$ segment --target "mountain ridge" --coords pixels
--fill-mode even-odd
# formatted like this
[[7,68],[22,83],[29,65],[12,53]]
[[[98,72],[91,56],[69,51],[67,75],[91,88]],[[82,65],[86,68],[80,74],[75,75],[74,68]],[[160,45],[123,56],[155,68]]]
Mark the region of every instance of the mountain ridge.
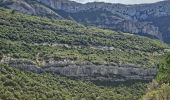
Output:
[[[170,1],[163,1],[151,4],[126,5],[120,4],[116,4],[106,3],[96,2],[84,4],[77,3],[77,2],[65,0],[32,0],[31,1],[25,0],[19,0],[25,3],[18,3],[14,0],[12,4],[8,3],[4,3],[10,1],[6,0],[1,0],[0,3],[1,6],[16,10],[27,14],[31,14],[56,19],[64,19],[73,20],[82,24],[87,25],[97,26],[101,28],[105,28],[114,30],[119,31],[126,32],[134,34],[146,36],[152,38],[156,38],[161,40],[167,43],[170,43],[170,39],[169,41],[170,36],[170,32],[169,28],[170,22],[166,21],[170,19]],[[162,20],[161,24],[156,21],[160,22],[159,21],[159,20]]]

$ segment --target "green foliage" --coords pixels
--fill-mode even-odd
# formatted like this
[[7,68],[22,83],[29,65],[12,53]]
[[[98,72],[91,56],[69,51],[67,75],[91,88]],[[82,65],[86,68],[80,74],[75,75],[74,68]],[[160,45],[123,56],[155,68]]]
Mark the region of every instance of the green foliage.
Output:
[[157,80],[161,83],[170,83],[170,53],[167,53],[165,59],[162,63],[159,68],[159,72],[157,76]]
[[11,14],[13,14],[17,11],[13,10],[12,9]]
[[170,69],[170,53],[168,53],[165,59],[166,59],[167,69]]
[[[12,14],[10,10],[0,9],[0,51],[2,54],[9,55],[16,58],[25,58],[35,60],[36,58],[35,56],[38,54],[42,55],[41,59],[53,57],[53,58],[64,59],[69,59],[73,60],[78,63],[83,62],[90,62],[96,64],[104,64],[123,63],[128,64],[126,63],[131,63],[143,65],[150,67],[158,63],[157,61],[162,58],[162,53],[165,48],[169,48],[168,46],[159,41],[147,38],[134,35],[130,35],[126,33],[120,33],[108,30],[104,30],[93,27],[86,27],[77,23],[72,21],[60,20],[54,20],[33,16],[27,16],[23,14],[20,14],[16,12]],[[114,48],[110,50],[104,48],[110,48],[108,47]],[[66,44],[69,46],[62,46]],[[45,43],[46,45],[42,45]],[[63,44],[59,45],[56,44]]]
[[[33,16],[25,16],[27,15],[16,13],[18,12],[13,13],[9,10],[4,9],[0,9],[0,59],[7,55],[14,58],[24,58],[34,60],[39,65],[41,65],[41,60],[47,60],[51,58],[55,59],[57,61],[65,60],[70,60],[76,63],[86,62],[90,62],[96,64],[125,64],[130,63],[144,65],[150,67],[156,64],[158,60],[162,58],[162,54],[165,48],[169,48],[167,45],[159,41],[143,37],[132,35],[125,33],[120,33],[108,30],[104,30],[93,27],[86,27],[75,22],[63,20],[54,20]],[[30,99],[48,99],[71,100],[69,99],[78,100],[110,100],[137,100],[144,93],[145,89],[145,84],[141,83],[138,83],[131,86],[122,85],[109,87],[98,86],[90,82],[86,82],[77,80],[73,80],[59,76],[53,75],[46,73],[39,74],[24,72],[20,71],[8,66],[0,65],[0,99],[6,100],[21,99],[19,100]]]
[[146,95],[143,96],[141,100],[170,100],[170,84],[169,86],[170,80],[170,53],[164,54],[167,56],[165,56],[163,61],[160,65],[159,67],[159,71],[156,78],[158,82],[154,81],[148,86],[148,93],[147,91]]
[[3,53],[0,52],[0,59],[1,61],[3,57]]
[[143,83],[137,83],[130,86],[122,85],[108,87],[104,87],[98,86],[90,82],[86,82],[78,80],[73,80],[56,75],[52,75],[47,73],[38,74],[20,71],[15,69],[15,68],[4,65],[0,65],[0,99],[5,100],[31,100],[35,99],[44,100],[50,99],[51,100],[55,99],[60,100],[68,100],[72,99],[75,100],[137,100],[144,93],[145,89],[145,84]]
[[143,96],[141,100],[170,100],[170,85],[168,84],[162,84],[162,85],[152,90],[148,91],[146,95]]

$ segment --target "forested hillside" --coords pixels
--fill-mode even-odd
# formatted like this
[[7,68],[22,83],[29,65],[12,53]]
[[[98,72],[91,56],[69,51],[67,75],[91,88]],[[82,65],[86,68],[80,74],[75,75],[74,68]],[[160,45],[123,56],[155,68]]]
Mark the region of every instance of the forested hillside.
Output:
[[54,58],[57,60],[61,60],[65,59],[73,61],[76,63],[85,62],[91,62],[97,64],[111,64],[115,63],[120,64],[125,64],[129,63],[141,65],[148,67],[153,66],[157,63],[157,59],[161,59],[161,54],[169,47],[165,44],[159,41],[126,33],[120,33],[108,30],[104,30],[93,27],[86,27],[71,21],[59,20],[50,20],[50,19],[31,16],[27,16],[22,14],[20,14],[14,11],[4,9],[0,9],[0,42],[1,54],[15,58],[24,58],[31,59],[35,61],[37,56],[39,60],[40,59],[45,59]]
[[[145,37],[107,30],[100,29],[95,27],[84,26],[73,21],[63,20],[55,20],[42,17],[30,16],[15,12],[17,11],[0,8],[0,99],[5,100],[16,100],[14,99],[25,100],[39,99],[46,100],[46,99],[53,100],[123,100],[136,100],[140,98],[145,94],[148,81],[144,81],[146,77],[153,79],[154,76],[150,77],[149,75],[152,74],[152,70],[148,70],[148,68],[156,68],[163,57],[163,54],[169,51],[169,46],[166,44],[157,40],[150,39]],[[109,78],[114,75],[118,78],[123,77],[118,74],[121,73],[125,75],[131,73],[133,75],[129,77],[135,80],[125,82],[121,79],[118,83],[111,81],[102,81],[105,79],[103,78],[98,82],[81,80],[72,78],[67,78],[58,74],[43,71],[38,73],[32,71],[34,67],[38,69],[51,66],[50,64],[54,64],[53,66],[60,69],[62,67],[66,69],[69,66],[62,66],[64,65],[68,65],[72,67],[77,66],[79,70],[81,67],[77,65],[88,66],[87,69],[83,70],[82,73],[89,72],[90,75],[91,69],[94,66],[100,70],[102,66],[106,67],[101,72],[97,70],[97,77],[106,77]],[[113,70],[115,66],[121,69],[115,70],[107,76],[103,73],[110,68]],[[142,77],[143,81],[134,79]],[[62,64],[55,66],[56,62]],[[24,71],[19,69],[22,69],[27,67]],[[125,67],[127,71],[122,71]],[[123,67],[117,66],[119,65],[123,65]],[[13,64],[16,66],[9,66]],[[129,66],[132,69],[128,69]]]
[[78,3],[71,0],[0,0],[0,6],[3,7],[7,8],[30,15],[34,15],[47,17],[53,19],[66,19],[73,20],[88,26],[91,25],[102,28],[107,29],[108,29],[140,35],[152,38],[156,38],[167,43],[170,43],[170,34],[169,36],[170,30],[169,31],[170,21],[170,1],[168,0],[163,0],[159,2],[148,4],[129,5],[99,2],[93,2],[85,4]]

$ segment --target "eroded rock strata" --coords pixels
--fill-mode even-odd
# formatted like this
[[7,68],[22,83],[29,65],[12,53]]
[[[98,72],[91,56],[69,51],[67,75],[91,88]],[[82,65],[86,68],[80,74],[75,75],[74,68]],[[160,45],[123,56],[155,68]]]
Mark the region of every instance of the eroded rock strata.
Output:
[[154,79],[155,76],[157,72],[157,69],[155,68],[145,68],[140,66],[128,64],[116,65],[103,65],[85,64],[78,64],[80,65],[74,64],[70,64],[70,65],[63,63],[57,63],[57,62],[50,64],[46,64],[42,66],[41,67],[37,65],[32,61],[24,59],[13,59],[3,60],[2,58],[1,63],[5,63],[17,68],[25,71],[29,71],[37,73],[50,72],[55,74],[59,74],[65,76],[75,78],[86,80],[97,81],[95,80],[106,81],[119,81],[138,80],[143,80],[148,81]]

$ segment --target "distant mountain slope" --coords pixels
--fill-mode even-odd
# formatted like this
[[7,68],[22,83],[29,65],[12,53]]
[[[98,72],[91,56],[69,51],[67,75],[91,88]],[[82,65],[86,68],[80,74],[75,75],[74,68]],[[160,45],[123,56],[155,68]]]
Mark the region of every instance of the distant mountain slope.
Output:
[[[157,38],[168,43],[170,43],[170,32],[169,28],[170,21],[166,21],[170,19],[170,5],[170,1],[164,1],[156,3],[151,4],[131,5],[114,4],[104,3],[92,3],[82,4],[71,1],[65,0],[22,0],[16,1],[18,2],[21,1],[26,3],[19,3],[13,0],[15,3],[9,4],[11,3],[3,3],[6,2],[11,2],[11,0],[1,0],[1,6],[3,6],[11,9],[15,9],[21,12],[26,12],[29,14],[39,15],[48,17],[53,18],[63,18],[77,21],[86,25],[93,25],[98,26],[104,28],[108,28],[114,30],[132,33],[135,34],[147,36],[153,38]],[[27,9],[31,9],[30,10],[26,10],[24,5],[27,5]],[[50,14],[46,12],[51,12]]]
[[56,13],[56,12],[49,8],[44,5],[41,4],[36,2],[35,0],[0,0],[0,6],[2,7],[14,9],[23,13],[31,15],[46,16],[48,16],[50,18],[54,18],[61,19],[62,17]]

